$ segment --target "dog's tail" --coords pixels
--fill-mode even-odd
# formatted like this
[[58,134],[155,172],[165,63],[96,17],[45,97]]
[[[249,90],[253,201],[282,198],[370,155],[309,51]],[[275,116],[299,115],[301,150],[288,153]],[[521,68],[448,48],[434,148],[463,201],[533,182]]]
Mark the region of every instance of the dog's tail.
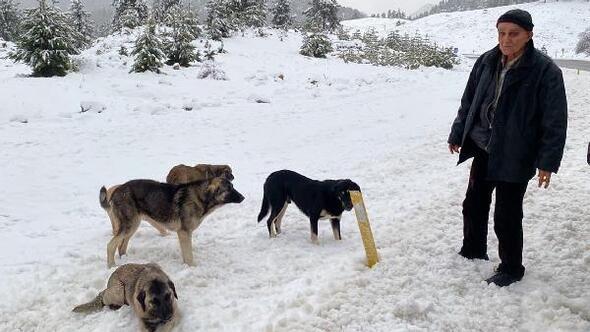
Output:
[[108,200],[107,194],[107,190],[104,186],[100,188],[99,198],[100,204],[103,209],[107,209],[110,208],[110,204]]
[[73,308],[72,312],[81,313],[90,313],[94,312],[99,311],[104,307],[103,297],[102,292],[100,294],[96,296],[93,300],[87,303],[79,305],[74,308]]
[[261,210],[258,216],[258,222],[259,222],[268,214],[269,208],[269,201],[267,198],[266,194],[265,192],[263,196]]

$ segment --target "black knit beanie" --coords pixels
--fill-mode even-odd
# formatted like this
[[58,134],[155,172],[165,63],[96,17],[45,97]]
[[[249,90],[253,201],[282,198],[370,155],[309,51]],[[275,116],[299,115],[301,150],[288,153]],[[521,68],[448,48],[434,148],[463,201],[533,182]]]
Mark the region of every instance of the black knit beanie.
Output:
[[534,26],[532,22],[532,18],[529,12],[519,9],[514,9],[508,11],[499,17],[496,26],[500,23],[504,22],[508,22],[516,24],[520,26],[527,31],[532,31]]

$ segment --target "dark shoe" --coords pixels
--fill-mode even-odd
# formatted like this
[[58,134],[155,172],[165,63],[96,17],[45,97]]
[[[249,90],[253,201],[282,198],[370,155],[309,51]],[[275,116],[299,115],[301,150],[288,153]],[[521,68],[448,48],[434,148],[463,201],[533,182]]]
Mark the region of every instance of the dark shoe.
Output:
[[462,251],[461,250],[458,254],[468,259],[476,259],[489,260],[489,258],[487,254],[483,254],[475,255],[470,253],[466,253]]
[[491,277],[485,280],[488,284],[492,283],[500,287],[504,287],[509,285],[522,279],[522,276],[516,276],[508,273],[502,272],[497,272]]

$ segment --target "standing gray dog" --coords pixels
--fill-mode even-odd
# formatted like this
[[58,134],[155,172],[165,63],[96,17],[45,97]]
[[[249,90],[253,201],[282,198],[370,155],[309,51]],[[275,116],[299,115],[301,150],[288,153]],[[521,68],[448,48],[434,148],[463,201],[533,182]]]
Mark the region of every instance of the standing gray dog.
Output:
[[157,182],[152,180],[133,180],[125,183],[116,188],[108,200],[107,190],[104,186],[100,190],[99,198],[101,206],[107,212],[113,227],[113,236],[107,246],[107,264],[109,268],[115,265],[114,257],[117,247],[121,256],[125,254],[130,239],[139,227],[141,220],[146,220],[158,228],[163,228],[177,232],[180,244],[183,262],[189,265],[193,265],[192,241],[192,233],[200,225],[204,218],[217,208],[229,203],[241,203],[245,198],[235,189],[230,181],[220,176],[212,179],[177,185]]
[[107,288],[99,293],[93,301],[75,307],[72,312],[83,313],[88,313],[101,310],[105,305],[115,310],[124,305],[131,305],[140,322],[140,331],[159,332],[170,331],[178,321],[177,296],[174,284],[156,263],[149,264],[128,264],[120,266],[111,275],[107,284]]

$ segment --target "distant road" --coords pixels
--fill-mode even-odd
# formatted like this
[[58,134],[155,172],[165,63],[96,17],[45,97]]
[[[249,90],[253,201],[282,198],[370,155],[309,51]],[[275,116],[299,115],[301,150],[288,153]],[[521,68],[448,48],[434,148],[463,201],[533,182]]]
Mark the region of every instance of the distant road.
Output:
[[576,69],[587,71],[590,71],[590,61],[584,60],[570,60],[554,59],[555,63],[559,66],[563,68]]
[[[553,59],[555,63],[559,66],[563,68],[573,69],[577,69],[585,71],[590,71],[590,61],[586,60],[573,60],[557,59]],[[480,56],[476,54],[462,54],[466,57],[472,59],[476,59]]]

